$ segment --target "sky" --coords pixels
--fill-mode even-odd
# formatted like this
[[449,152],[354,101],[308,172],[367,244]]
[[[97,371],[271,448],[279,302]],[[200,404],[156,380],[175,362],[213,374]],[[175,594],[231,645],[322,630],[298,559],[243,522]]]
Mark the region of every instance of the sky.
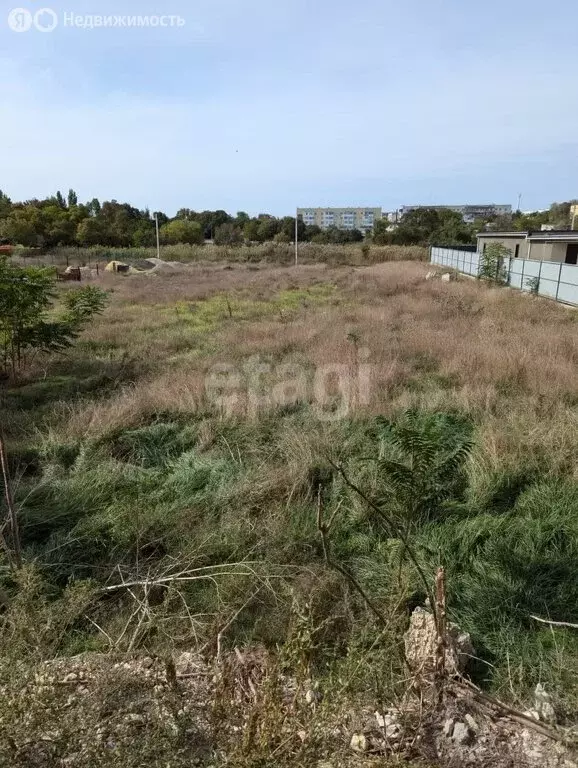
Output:
[[[521,192],[523,210],[546,208],[553,201],[578,197],[578,109],[576,69],[578,48],[575,0],[559,0],[553,13],[537,0],[486,0],[482,3],[450,0],[229,0],[0,0],[0,188],[15,201],[76,189],[80,200],[113,199],[173,214],[181,207],[288,215],[298,206],[381,206],[387,211],[408,204],[516,203]],[[73,17],[178,15],[184,26],[83,28],[69,23]],[[54,31],[12,31],[8,15],[16,8],[35,14],[47,3],[54,14],[39,14],[40,27],[59,21]]]

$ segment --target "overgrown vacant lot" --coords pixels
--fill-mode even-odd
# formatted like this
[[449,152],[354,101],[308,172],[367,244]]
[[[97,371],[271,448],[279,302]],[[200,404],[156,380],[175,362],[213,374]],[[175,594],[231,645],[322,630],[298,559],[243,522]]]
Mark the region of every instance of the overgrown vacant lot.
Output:
[[[3,656],[39,659],[89,650],[158,652],[195,648],[207,653],[239,645],[281,647],[285,658],[341,692],[393,703],[406,688],[401,638],[412,608],[425,602],[425,587],[402,539],[409,542],[421,570],[432,580],[438,565],[446,566],[450,617],[471,634],[478,654],[469,670],[478,683],[521,706],[535,683],[544,682],[553,693],[562,719],[575,707],[578,632],[539,625],[531,616],[578,622],[578,376],[578,314],[559,305],[473,281],[425,281],[426,265],[408,262],[360,268],[231,266],[191,267],[155,275],[101,276],[97,283],[110,291],[110,304],[67,357],[35,361],[23,382],[7,391],[3,411],[27,562],[17,598],[3,615]],[[101,589],[129,581],[161,581],[134,591]],[[318,523],[331,519],[324,550]]]

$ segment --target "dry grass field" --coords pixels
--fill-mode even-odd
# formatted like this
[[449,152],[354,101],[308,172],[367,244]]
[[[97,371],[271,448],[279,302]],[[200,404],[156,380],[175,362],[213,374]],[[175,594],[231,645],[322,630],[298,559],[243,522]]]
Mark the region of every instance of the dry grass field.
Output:
[[[82,373],[82,367],[118,370],[119,384],[109,396],[90,401],[54,403],[67,414],[60,427],[67,438],[91,437],[117,427],[135,426],[160,413],[196,413],[203,410],[206,373],[221,363],[240,367],[251,356],[261,356],[264,362],[287,363],[298,361],[310,370],[323,365],[352,364],[356,346],[366,348],[371,369],[371,398],[362,408],[364,413],[389,415],[412,406],[428,409],[460,409],[469,412],[481,426],[485,460],[499,466],[533,455],[545,471],[575,468],[576,408],[578,401],[578,316],[574,311],[549,302],[464,279],[449,284],[425,280],[427,266],[409,262],[362,268],[206,266],[149,276],[101,276],[97,283],[110,292],[111,306],[84,335],[72,359],[49,361],[56,371]],[[131,381],[126,387],[121,381],[126,375]]]
[[[334,469],[337,464],[409,535],[421,569],[432,578],[438,565],[447,567],[450,617],[471,632],[479,657],[471,673],[479,683],[522,708],[537,681],[548,685],[563,719],[576,706],[577,632],[537,625],[531,615],[578,622],[578,464],[578,313],[552,302],[464,278],[449,283],[425,279],[429,266],[413,260],[363,266],[234,264],[188,265],[150,275],[101,275],[92,281],[109,292],[109,305],[66,356],[35,360],[21,382],[6,391],[3,413],[26,556],[35,564],[16,607],[7,612],[0,638],[3,653],[38,659],[89,650],[157,653],[193,647],[207,653],[219,646],[260,645],[306,659],[307,672],[340,682],[347,695],[368,694],[393,703],[404,689],[403,654],[400,645],[410,609],[426,600],[419,577],[396,536],[383,526]],[[93,590],[123,580],[165,577],[190,570],[197,575],[185,585],[162,592],[142,615],[131,600],[113,593],[104,603]],[[332,553],[389,620],[385,631],[348,581],[324,560],[318,527],[320,510],[333,520]],[[453,471],[440,470],[451,459]]]

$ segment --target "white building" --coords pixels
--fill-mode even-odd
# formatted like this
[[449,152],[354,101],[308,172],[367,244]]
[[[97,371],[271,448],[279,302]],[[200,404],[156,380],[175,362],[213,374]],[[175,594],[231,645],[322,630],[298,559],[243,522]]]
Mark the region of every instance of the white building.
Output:
[[376,222],[382,218],[382,208],[298,208],[297,214],[303,221],[305,225],[315,225],[324,230],[333,227],[345,230],[357,229],[365,233],[372,231]]

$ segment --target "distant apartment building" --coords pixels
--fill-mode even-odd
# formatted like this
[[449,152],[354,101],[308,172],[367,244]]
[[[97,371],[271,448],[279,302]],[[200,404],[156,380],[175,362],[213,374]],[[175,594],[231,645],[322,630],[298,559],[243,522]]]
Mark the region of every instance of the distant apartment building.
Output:
[[365,233],[372,231],[376,222],[382,218],[382,208],[298,208],[297,213],[306,225],[315,225],[324,230],[334,227],[345,230],[357,229]]
[[399,210],[400,218],[404,215],[414,210],[432,208],[436,210],[451,210],[461,214],[465,223],[472,223],[476,220],[481,219],[486,219],[495,216],[511,216],[513,211],[512,205],[485,204],[479,205],[422,205],[404,206]]

